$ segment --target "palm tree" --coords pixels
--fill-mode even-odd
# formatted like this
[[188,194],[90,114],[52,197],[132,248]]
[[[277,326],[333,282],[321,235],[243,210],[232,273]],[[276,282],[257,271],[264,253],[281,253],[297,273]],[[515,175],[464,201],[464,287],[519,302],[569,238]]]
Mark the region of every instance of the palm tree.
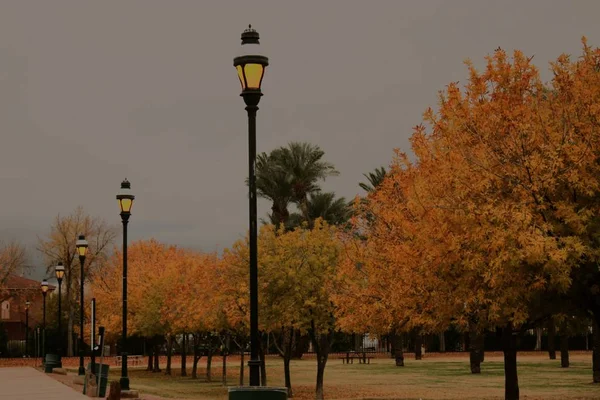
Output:
[[304,142],[290,142],[287,147],[282,147],[273,151],[271,154],[275,160],[277,166],[292,176],[292,185],[293,201],[301,210],[306,220],[308,220],[308,211],[307,207],[308,199],[308,194],[320,191],[319,180],[324,180],[328,177],[340,174],[331,163],[322,160],[324,153],[319,146]]
[[359,183],[360,187],[367,192],[371,192],[375,190],[384,180],[387,173],[385,167],[378,167],[374,171],[367,174],[363,174],[367,179],[370,183]]
[[336,199],[334,193],[330,192],[317,192],[310,194],[307,204],[307,210],[308,220],[301,213],[291,213],[287,226],[290,230],[300,225],[306,221],[311,228],[315,219],[321,218],[331,225],[342,225],[348,222],[352,212],[350,204],[342,197]]
[[281,147],[274,150],[269,154],[261,153],[257,158],[256,170],[257,180],[257,195],[272,201],[272,212],[269,216],[272,223],[278,224],[282,223],[286,224],[290,217],[289,210],[290,203],[296,204],[301,211],[304,220],[309,221],[308,202],[308,196],[320,191],[319,181],[339,174],[331,163],[321,160],[325,152],[318,146],[303,142],[290,142],[287,147]]
[[271,156],[263,152],[257,156],[256,165],[256,178],[257,196],[270,200],[272,204],[271,208],[272,212],[268,215],[271,223],[278,226],[281,223],[285,223],[288,219],[290,214],[288,208],[293,196],[292,187],[291,175],[277,166],[276,161]]

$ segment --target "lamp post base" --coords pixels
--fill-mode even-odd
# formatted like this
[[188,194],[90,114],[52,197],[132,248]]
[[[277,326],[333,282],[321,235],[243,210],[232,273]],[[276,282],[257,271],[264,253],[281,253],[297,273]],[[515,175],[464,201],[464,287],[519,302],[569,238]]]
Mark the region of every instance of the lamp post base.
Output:
[[61,356],[56,354],[52,354],[48,353],[45,358],[44,368],[46,373],[50,373],[53,372],[53,369],[58,368],[62,368],[62,363]]
[[130,390],[129,379],[128,377],[121,377],[119,381],[120,385],[122,391],[128,391]]
[[229,387],[229,400],[288,400],[287,393],[288,393],[286,388],[276,387],[244,386],[246,387]]
[[81,365],[78,370],[78,376],[84,376],[85,374],[85,370]]

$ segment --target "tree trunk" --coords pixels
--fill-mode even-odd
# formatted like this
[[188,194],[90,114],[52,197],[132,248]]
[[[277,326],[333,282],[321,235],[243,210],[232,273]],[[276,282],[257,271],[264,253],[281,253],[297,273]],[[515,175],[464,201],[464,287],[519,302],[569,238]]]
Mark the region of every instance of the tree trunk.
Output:
[[222,360],[223,358],[222,365],[222,382],[223,386],[227,386],[227,354],[225,350],[224,350],[222,354]]
[[477,334],[477,344],[480,354],[480,362],[483,363],[485,359],[485,348],[484,350],[485,342],[485,332],[481,332]]
[[568,368],[569,366],[569,348],[568,341],[569,343],[569,338],[566,333],[567,332],[561,332],[560,341],[561,366],[561,368]]
[[212,382],[211,371],[212,363],[213,351],[212,346],[208,348],[207,360],[206,379],[207,382]]
[[167,339],[167,361],[165,373],[167,375],[171,375],[171,371],[172,353],[172,343],[173,339],[172,335],[169,335]]
[[292,398],[293,394],[291,383],[290,364],[291,360],[290,357],[285,357],[284,360],[284,371],[285,387],[287,388],[288,394],[288,398]]
[[404,365],[403,342],[403,337],[401,333],[396,333],[393,334],[394,340],[393,344],[395,351],[394,358],[395,356],[395,363],[397,367],[403,367]]
[[391,358],[395,358],[396,352],[396,341],[397,343],[396,335],[399,335],[393,331],[391,332],[389,336],[390,346],[390,356]]
[[240,354],[240,377],[239,384],[240,386],[244,386],[244,356],[245,356],[243,347],[242,349],[241,347]]
[[556,359],[556,347],[555,345],[556,327],[554,322],[551,318],[548,324],[548,347],[549,359],[554,360]]
[[305,335],[301,335],[301,332],[298,330],[296,330],[295,335],[296,341],[296,345],[294,348],[294,353],[292,357],[294,359],[301,359],[303,355],[303,353],[307,350],[309,342],[311,340],[309,336]]
[[152,371],[154,373],[162,372],[161,371],[159,363],[160,359],[159,361],[160,354],[159,356],[159,345],[157,344],[155,344],[154,349],[154,367]]
[[593,365],[593,383],[600,383],[600,329],[598,323],[594,320],[593,331],[592,343],[593,353],[592,357]]
[[445,333],[446,332],[443,332],[439,333],[439,344],[440,342],[439,350],[441,353],[445,353],[446,352]]
[[318,356],[318,368],[317,372],[316,393],[316,400],[323,400],[324,398],[324,390],[323,386],[324,376],[324,372],[327,360],[321,360],[321,357]]
[[421,334],[417,333],[415,339],[415,344],[414,342],[415,350],[415,360],[421,360],[422,358],[422,354],[421,347],[423,342]]
[[183,377],[187,376],[187,369],[186,362],[187,364],[186,342],[186,338],[187,334],[184,333],[183,336],[182,340],[181,361],[181,376]]
[[541,327],[537,327],[539,328],[536,328],[536,340],[535,351],[541,351],[542,345],[542,331],[543,331]]
[[315,328],[316,325],[314,320],[311,320],[311,327],[309,330],[309,335],[312,343],[315,350],[317,361],[316,397],[316,400],[324,400],[324,389],[323,385],[324,379],[324,373],[331,347],[331,342],[333,338],[333,330],[330,329],[327,334],[322,333],[318,334]]
[[151,345],[149,346],[148,347],[148,363],[146,371],[152,371],[153,367],[153,349]]
[[477,331],[474,325],[471,325],[469,333],[469,341],[470,363],[471,374],[481,374],[481,351],[480,346],[481,342],[479,338],[480,335]]
[[284,361],[284,374],[285,386],[288,391],[288,398],[292,398],[293,394],[291,382],[290,364],[294,346],[295,336],[295,330],[292,328],[290,328],[286,331],[282,326],[282,344],[283,350],[282,354]]
[[197,371],[198,362],[199,362],[202,356],[201,355],[197,355],[195,350],[193,360],[192,374],[191,375],[192,379],[196,379],[198,378]]
[[519,391],[517,369],[517,338],[515,333],[514,333],[511,324],[507,327],[502,329],[502,341],[504,357],[505,387],[505,400],[519,400]]
[[267,377],[265,361],[265,350],[263,342],[263,335],[261,332],[258,349],[259,350],[260,366],[260,370],[261,386],[267,386]]

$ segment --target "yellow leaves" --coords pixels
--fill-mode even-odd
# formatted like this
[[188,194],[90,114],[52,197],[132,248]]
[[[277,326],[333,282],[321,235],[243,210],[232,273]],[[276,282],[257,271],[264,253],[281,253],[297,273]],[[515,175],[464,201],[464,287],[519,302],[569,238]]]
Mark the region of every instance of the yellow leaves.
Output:
[[[310,320],[319,320],[317,325],[325,329],[329,326],[329,314],[333,309],[329,298],[338,264],[341,250],[341,245],[336,228],[320,220],[315,221],[313,229],[309,230],[300,228],[290,232],[267,225],[262,227],[259,236],[259,291],[260,323],[263,328],[278,328],[282,326],[293,326],[300,329],[307,329],[310,325]],[[224,303],[245,304],[245,300],[248,296],[247,284],[248,268],[246,243],[238,242],[224,257],[225,272],[229,279],[235,276],[244,276],[244,280],[238,283],[238,291],[227,293],[224,297]],[[247,310],[228,306],[228,318],[243,324],[248,324]]]
[[[163,244],[152,240],[133,242],[128,247],[128,319],[130,332],[146,336],[179,332],[186,330],[191,331],[201,327],[214,327],[217,321],[218,308],[209,296],[213,291],[210,286],[215,283],[216,255],[196,253]],[[122,305],[121,289],[122,281],[122,255],[117,251],[103,271],[104,273],[92,282],[93,295],[97,298],[99,322],[107,326],[107,330],[114,334],[120,332],[121,327],[120,312]]]
[[363,268],[356,269],[351,261],[343,265],[343,284],[354,296],[348,295],[347,313],[342,320],[349,325],[360,322],[354,315],[363,303],[388,310],[377,323],[382,330],[403,316],[418,324],[431,324],[452,318],[461,319],[464,312],[477,313],[479,319],[490,323],[523,322],[527,317],[529,300],[549,290],[565,291],[569,286],[572,271],[584,255],[596,259],[600,258],[593,232],[598,232],[597,216],[600,211],[597,193],[600,189],[600,165],[597,161],[600,145],[597,126],[600,119],[600,51],[584,45],[584,55],[575,62],[562,55],[552,67],[555,77],[550,85],[544,85],[530,59],[517,50],[510,58],[501,48],[488,57],[485,71],[478,71],[468,62],[469,80],[462,89],[457,83],[450,83],[441,95],[439,110],[427,109],[423,116],[430,129],[421,124],[415,127],[411,142],[417,160],[409,163],[397,150],[387,178],[361,210],[374,222],[361,227],[367,238],[363,249],[355,254]]

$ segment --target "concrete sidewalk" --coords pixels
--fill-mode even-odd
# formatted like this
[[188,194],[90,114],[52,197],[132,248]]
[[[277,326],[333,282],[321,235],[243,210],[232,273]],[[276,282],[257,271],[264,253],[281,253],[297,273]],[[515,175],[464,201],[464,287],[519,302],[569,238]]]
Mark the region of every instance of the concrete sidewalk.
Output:
[[30,367],[10,367],[8,368],[0,368],[0,400],[52,400],[56,399],[67,400],[76,400],[89,399],[88,397],[59,382],[54,379],[35,369]]

